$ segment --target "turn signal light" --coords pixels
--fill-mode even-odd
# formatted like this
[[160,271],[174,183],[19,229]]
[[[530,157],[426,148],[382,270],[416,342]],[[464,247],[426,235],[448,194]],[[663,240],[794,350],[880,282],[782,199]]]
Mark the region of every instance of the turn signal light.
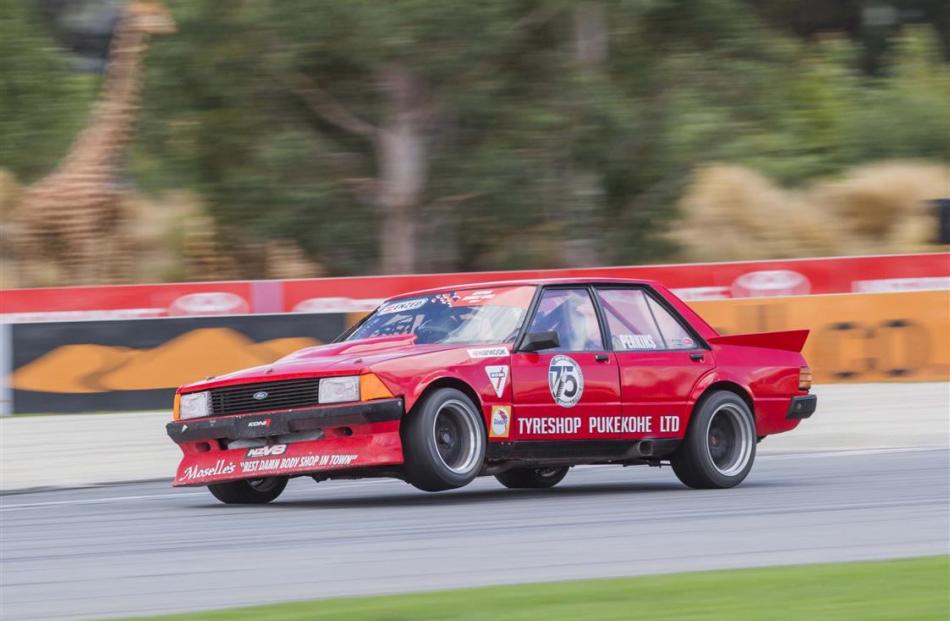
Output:
[[392,393],[375,374],[371,373],[360,375],[360,396],[361,400],[365,401],[377,399],[391,398],[395,397]]
[[799,380],[799,390],[807,391],[811,389],[812,383],[812,372],[809,366],[805,366],[800,367]]
[[176,393],[174,397],[173,410],[173,420],[180,420],[180,403],[181,395]]

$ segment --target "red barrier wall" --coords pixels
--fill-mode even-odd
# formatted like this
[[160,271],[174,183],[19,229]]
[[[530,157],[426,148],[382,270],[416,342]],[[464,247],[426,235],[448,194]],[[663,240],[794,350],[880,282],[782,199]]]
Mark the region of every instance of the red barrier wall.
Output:
[[281,281],[244,281],[120,286],[23,289],[0,291],[0,318],[16,322],[180,316],[229,315],[288,312],[331,313],[369,311],[383,298],[418,289],[490,280],[589,275],[656,279],[671,288],[686,300],[700,300],[858,292],[929,290],[950,288],[950,253],[804,259],[724,263],[610,267],[562,270],[542,270],[333,278]]

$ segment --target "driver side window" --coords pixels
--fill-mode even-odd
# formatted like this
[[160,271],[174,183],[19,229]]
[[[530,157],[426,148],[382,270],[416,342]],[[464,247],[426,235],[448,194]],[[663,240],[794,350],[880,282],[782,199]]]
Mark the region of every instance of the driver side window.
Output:
[[587,290],[581,289],[549,289],[544,291],[534,316],[528,328],[528,332],[554,331],[558,334],[560,347],[545,351],[604,351],[597,315]]

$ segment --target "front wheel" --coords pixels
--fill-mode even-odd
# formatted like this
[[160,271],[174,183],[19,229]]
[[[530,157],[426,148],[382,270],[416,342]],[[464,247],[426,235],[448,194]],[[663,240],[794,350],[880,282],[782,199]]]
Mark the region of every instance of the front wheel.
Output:
[[439,491],[461,487],[469,483],[479,474],[484,461],[486,450],[485,427],[477,408],[465,394],[458,390],[444,387],[426,395],[405,419],[402,428],[406,480],[416,487],[425,491]]
[[267,477],[258,479],[242,480],[208,485],[209,491],[220,501],[226,504],[266,504],[277,498],[284,490],[288,481],[287,477]]
[[496,475],[496,479],[507,488],[518,489],[538,489],[551,488],[560,482],[567,474],[569,467],[553,467],[551,468],[512,468]]
[[731,488],[742,482],[751,469],[755,456],[757,439],[754,418],[746,402],[733,392],[719,391],[704,398],[693,415],[685,440],[671,458],[672,468],[680,481],[691,488],[702,489]]

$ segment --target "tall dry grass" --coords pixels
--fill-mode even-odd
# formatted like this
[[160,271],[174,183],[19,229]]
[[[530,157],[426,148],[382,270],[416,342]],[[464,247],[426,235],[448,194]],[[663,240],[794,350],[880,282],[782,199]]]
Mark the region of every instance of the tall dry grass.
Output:
[[16,285],[15,273],[11,248],[11,236],[14,234],[9,224],[11,214],[19,194],[20,188],[13,174],[0,168],[0,288],[6,288]]
[[[240,245],[240,257],[232,254],[233,248],[222,242],[222,231],[199,197],[190,191],[172,191],[151,197],[133,191],[125,195],[122,204],[123,221],[115,240],[117,253],[112,260],[120,261],[124,273],[115,282],[163,282],[189,280],[217,280],[247,278],[303,278],[323,275],[325,271],[320,265],[308,259],[296,243],[287,240],[273,241],[253,241]],[[20,257],[15,254],[13,241],[16,232],[8,222],[15,209],[20,188],[12,174],[0,169],[0,288],[67,285],[65,273],[52,257]],[[18,261],[31,261],[32,282],[22,282]]]
[[669,235],[683,248],[683,258],[691,260],[732,260],[925,251],[941,248],[935,244],[937,224],[935,211],[929,201],[950,196],[950,166],[918,162],[884,162],[855,168],[836,178],[818,181],[806,187],[793,189],[782,188],[756,171],[736,165],[711,164],[697,171],[680,204],[681,217]]

